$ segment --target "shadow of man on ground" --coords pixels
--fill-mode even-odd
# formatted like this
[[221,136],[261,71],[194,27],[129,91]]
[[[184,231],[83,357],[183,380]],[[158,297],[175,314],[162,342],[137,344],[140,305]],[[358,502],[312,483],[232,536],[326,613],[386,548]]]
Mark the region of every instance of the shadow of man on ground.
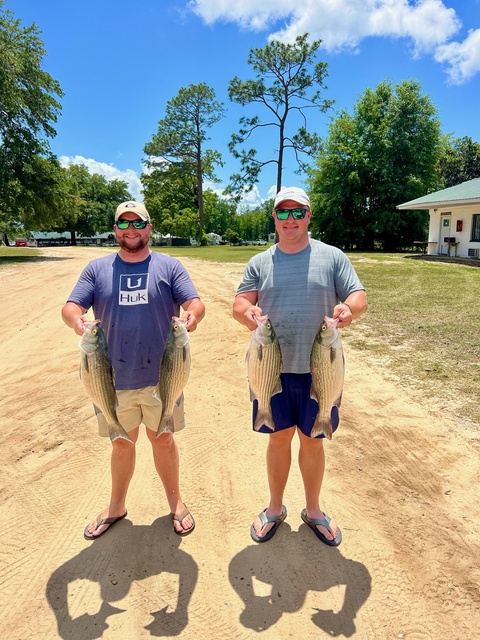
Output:
[[[175,611],[167,611],[169,605],[150,613],[154,619],[146,628],[152,636],[178,636],[188,623],[188,607],[198,579],[198,567],[190,555],[178,548],[181,538],[172,532],[170,515],[156,519],[150,526],[143,525],[137,526],[126,519],[116,525],[112,531],[98,540],[92,542],[88,547],[56,569],[49,579],[46,590],[46,597],[55,615],[59,634],[64,640],[91,640],[101,637],[108,627],[107,618],[112,615],[123,613],[125,609],[115,608],[111,603],[120,601],[129,593],[132,583],[166,572],[178,575],[179,589]],[[75,618],[70,614],[68,598],[69,586],[77,580],[85,580],[100,585],[101,605],[96,614],[83,613]],[[75,593],[76,608],[83,594]]]
[[[367,600],[371,591],[371,576],[363,564],[344,557],[337,548],[327,546],[318,541],[306,525],[302,525],[298,532],[293,532],[285,522],[271,541],[245,548],[232,559],[229,568],[229,580],[244,604],[244,609],[240,616],[240,622],[246,627],[258,632],[266,629],[276,623],[284,613],[299,611],[303,605],[308,591],[326,592],[333,587],[346,585],[343,607],[336,614],[332,608],[313,609],[312,622],[333,637],[343,635],[350,638],[356,631],[354,620],[358,611]],[[271,586],[270,595],[255,595],[254,580]]]

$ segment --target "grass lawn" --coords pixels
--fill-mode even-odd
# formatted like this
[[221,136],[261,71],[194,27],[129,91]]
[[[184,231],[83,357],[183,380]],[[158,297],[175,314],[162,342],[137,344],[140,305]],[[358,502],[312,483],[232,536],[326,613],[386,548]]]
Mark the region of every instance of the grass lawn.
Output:
[[385,369],[400,378],[401,383],[421,391],[425,396],[434,398],[444,406],[446,411],[462,418],[467,426],[480,427],[478,404],[480,393],[480,302],[479,297],[480,271],[477,267],[426,261],[413,254],[353,254],[349,256],[367,292],[369,308],[366,314],[344,332],[345,338],[352,347],[374,356],[382,362]]
[[[468,428],[480,429],[478,402],[480,395],[480,269],[472,266],[425,261],[417,254],[349,253],[350,258],[367,292],[369,308],[366,314],[342,333],[345,343],[382,364],[388,375],[394,376],[402,383],[445,405],[445,410],[461,419]],[[176,257],[184,257],[209,261],[245,264],[252,255],[265,250],[265,247],[253,246],[232,247],[223,245],[202,247],[163,247],[154,249]],[[0,265],[34,259],[41,254],[41,250],[29,248],[12,248],[0,247]]]

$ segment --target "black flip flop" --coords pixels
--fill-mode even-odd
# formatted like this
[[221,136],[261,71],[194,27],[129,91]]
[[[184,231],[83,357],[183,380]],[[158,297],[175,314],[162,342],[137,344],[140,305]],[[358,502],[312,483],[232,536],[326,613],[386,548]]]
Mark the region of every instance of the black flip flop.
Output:
[[317,528],[317,525],[320,525],[326,528],[333,535],[329,525],[331,518],[325,514],[325,519],[319,519],[311,518],[307,516],[306,509],[301,512],[301,517],[304,522],[311,528],[317,537],[325,544],[329,546],[337,546],[341,543],[342,539],[342,534],[340,528],[338,528],[336,536],[334,539],[330,540],[323,535]]
[[267,517],[266,514],[266,509],[261,512],[258,517],[260,518],[262,524],[262,528],[269,523],[274,523],[270,530],[262,537],[258,536],[252,523],[250,530],[250,534],[252,538],[255,542],[260,543],[265,542],[271,539],[275,534],[277,530],[279,525],[284,521],[287,515],[286,507],[282,504],[282,512],[280,515]]

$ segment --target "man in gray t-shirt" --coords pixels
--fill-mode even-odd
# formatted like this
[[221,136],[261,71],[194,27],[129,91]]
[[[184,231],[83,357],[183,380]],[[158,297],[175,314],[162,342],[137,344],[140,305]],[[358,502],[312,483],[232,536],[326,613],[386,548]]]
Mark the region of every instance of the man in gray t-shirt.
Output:
[[[130,201],[119,205],[116,209],[114,231],[120,250],[116,253],[93,261],[86,266],[62,310],[62,316],[65,323],[81,336],[88,322],[87,311],[92,308],[96,319],[101,320],[113,369],[117,403],[116,416],[132,442],[120,438],[112,440],[111,473],[112,486],[109,505],[84,529],[84,538],[93,540],[101,536],[126,515],[126,499],[135,464],[135,443],[139,434],[139,425],[143,423],[152,446],[154,461],[164,487],[176,534],[183,536],[193,532],[196,523],[180,496],[178,451],[173,433],[166,432],[156,435],[162,411],[161,401],[153,395],[159,376],[160,364],[172,316],[180,316],[185,320],[187,331],[194,331],[204,316],[204,307],[187,272],[178,260],[150,251],[148,244],[152,229],[149,213],[141,203]],[[173,414],[175,431],[183,427],[183,404],[176,406]],[[107,435],[105,418],[98,413],[100,435]]]
[[[233,310],[234,318],[252,331],[257,327],[256,316],[268,315],[280,343],[283,365],[281,376],[282,391],[271,398],[271,406],[275,427],[274,433],[265,425],[258,430],[270,434],[267,452],[267,467],[270,495],[270,505],[260,513],[251,525],[251,536],[258,543],[271,539],[286,515],[283,497],[290,469],[292,437],[298,432],[300,443],[299,464],[304,484],[306,507],[302,513],[302,518],[321,541],[330,546],[337,546],[341,541],[341,530],[320,508],[319,500],[325,465],[322,437],[310,437],[318,405],[310,396],[311,381],[310,356],[315,336],[325,316],[335,318],[338,328],[345,327],[365,312],[367,305],[365,291],[348,258],[337,248],[309,238],[308,229],[311,216],[310,200],[304,190],[294,187],[281,189],[276,196],[273,215],[279,239],[278,243],[264,252],[253,257],[248,263],[234,302]],[[333,431],[338,425],[338,410],[335,406],[332,415]],[[254,401],[254,421],[258,403]]]

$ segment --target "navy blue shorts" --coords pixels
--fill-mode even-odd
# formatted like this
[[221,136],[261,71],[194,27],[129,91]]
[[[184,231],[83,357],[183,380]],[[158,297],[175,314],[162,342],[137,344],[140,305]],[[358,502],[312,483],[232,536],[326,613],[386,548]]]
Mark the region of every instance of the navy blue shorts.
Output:
[[[282,391],[271,398],[271,409],[276,432],[296,426],[308,437],[310,436],[318,410],[318,403],[310,397],[312,377],[310,373],[301,374],[287,373],[280,374]],[[331,413],[333,433],[338,427],[339,421],[338,407],[334,406]],[[253,424],[254,424],[259,403],[254,399],[253,404]],[[262,425],[258,432],[265,433],[274,433],[268,426]],[[316,438],[323,438],[325,435],[320,435]]]

